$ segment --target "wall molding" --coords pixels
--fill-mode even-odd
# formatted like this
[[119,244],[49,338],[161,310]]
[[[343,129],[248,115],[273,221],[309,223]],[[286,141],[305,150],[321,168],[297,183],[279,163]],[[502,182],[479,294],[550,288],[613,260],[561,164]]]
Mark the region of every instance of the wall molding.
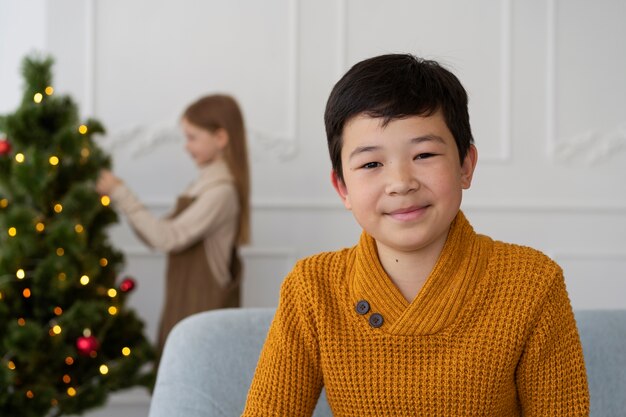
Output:
[[[240,249],[240,253],[243,258],[248,259],[265,258],[263,259],[273,258],[296,259],[297,251],[291,248],[277,247],[263,247],[245,246]],[[127,257],[148,258],[163,258],[165,255],[161,252],[153,251],[143,246],[135,245],[130,245],[126,247],[121,248]]]
[[[477,203],[471,202],[463,203],[462,208],[466,210],[486,212],[536,212],[557,213],[626,214],[626,203],[594,203],[564,202],[548,203],[538,201],[534,202],[525,200],[516,202],[487,202]],[[252,209],[260,211],[308,211],[312,210],[319,211],[345,211],[344,206],[339,201],[305,200],[271,199],[259,199],[252,202]],[[166,211],[172,208],[173,202],[158,199],[146,199],[146,207],[151,210],[158,211]]]
[[592,262],[607,261],[626,262],[626,251],[617,251],[613,250],[599,251],[596,250],[591,252],[587,251],[557,251],[553,252],[553,258],[562,261],[590,261]]
[[[299,152],[298,133],[300,111],[299,100],[300,72],[299,60],[300,36],[300,0],[288,0],[288,32],[286,36],[288,43],[288,73],[287,77],[288,89],[286,112],[287,128],[282,132],[267,132],[252,126],[247,128],[249,139],[261,144],[261,148],[274,154],[280,161],[292,160]],[[136,125],[120,129],[107,136],[109,145],[113,147],[128,145],[134,147],[132,153],[134,157],[145,155],[147,148],[179,140],[181,135],[177,126],[175,117],[170,122],[156,121],[150,124]],[[96,117],[96,105],[97,17],[96,4],[95,0],[86,0],[84,7],[85,26],[84,59],[85,88],[84,107],[87,115]]]

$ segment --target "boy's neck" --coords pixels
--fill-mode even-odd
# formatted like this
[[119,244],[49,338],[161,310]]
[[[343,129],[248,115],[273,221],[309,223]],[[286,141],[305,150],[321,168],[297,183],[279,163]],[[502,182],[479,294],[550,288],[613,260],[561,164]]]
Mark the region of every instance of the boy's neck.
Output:
[[406,252],[394,250],[384,245],[381,245],[376,241],[379,259],[383,268],[394,284],[409,303],[417,296],[433,269],[445,244],[445,240],[436,245],[432,245],[426,250],[415,252]]

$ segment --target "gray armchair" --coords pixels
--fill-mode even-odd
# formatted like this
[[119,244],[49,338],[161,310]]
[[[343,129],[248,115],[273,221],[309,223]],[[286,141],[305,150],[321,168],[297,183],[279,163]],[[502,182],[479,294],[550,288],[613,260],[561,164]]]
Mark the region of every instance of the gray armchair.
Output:
[[[244,309],[219,310],[203,313],[187,318],[176,326],[168,338],[163,355],[150,408],[149,417],[238,417],[243,410],[248,390],[265,337],[274,313],[273,309]],[[575,312],[584,351],[591,396],[591,417],[624,417],[626,412],[626,310],[583,310]],[[323,394],[313,417],[333,416]]]

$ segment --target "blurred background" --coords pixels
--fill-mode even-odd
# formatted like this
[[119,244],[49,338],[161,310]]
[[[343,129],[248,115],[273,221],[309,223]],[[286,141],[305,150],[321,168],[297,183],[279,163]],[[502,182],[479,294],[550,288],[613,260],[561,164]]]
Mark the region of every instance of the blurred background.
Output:
[[[154,212],[165,214],[172,208],[178,194],[197,174],[185,151],[177,120],[185,106],[202,95],[217,92],[232,93],[241,104],[246,119],[252,171],[253,243],[244,249],[243,306],[276,306],[281,281],[298,258],[355,244],[361,231],[349,213],[343,209],[329,182],[330,168],[323,122],[324,104],[333,85],[349,67],[361,59],[388,52],[407,52],[441,61],[461,79],[469,94],[473,131],[480,159],[472,188],[464,196],[463,209],[476,230],[498,239],[537,247],[562,265],[574,309],[626,308],[626,93],[625,2],[621,0],[478,0],[470,2],[462,0],[312,0],[105,0],[0,0],[0,114],[15,110],[21,97],[20,61],[31,51],[50,53],[55,59],[55,90],[75,97],[83,116],[101,119],[108,131],[98,142],[114,156],[114,169]],[[114,244],[127,254],[126,274],[134,277],[139,285],[130,302],[143,318],[153,340],[163,297],[164,255],[146,250],[124,222],[110,230]],[[89,416],[146,416],[149,399],[145,393],[131,392],[114,397],[107,409]]]

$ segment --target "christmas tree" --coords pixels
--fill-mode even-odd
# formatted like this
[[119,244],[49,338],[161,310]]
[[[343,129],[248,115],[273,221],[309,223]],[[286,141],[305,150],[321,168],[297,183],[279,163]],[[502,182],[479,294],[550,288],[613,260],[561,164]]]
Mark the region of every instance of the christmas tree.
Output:
[[93,188],[100,169],[110,167],[110,159],[96,144],[93,137],[104,132],[103,125],[93,118],[80,123],[77,106],[70,97],[56,95],[52,86],[52,58],[33,55],[24,59],[22,69],[25,82],[22,103],[14,113],[0,117],[0,416],[42,417],[77,414],[104,403],[110,392],[138,385],[150,387],[155,376],[147,363],[154,359],[154,351],[143,332],[143,323],[125,304],[135,284],[133,278],[117,279],[124,262],[123,255],[110,244],[105,229],[118,220],[106,196],[100,197]]

